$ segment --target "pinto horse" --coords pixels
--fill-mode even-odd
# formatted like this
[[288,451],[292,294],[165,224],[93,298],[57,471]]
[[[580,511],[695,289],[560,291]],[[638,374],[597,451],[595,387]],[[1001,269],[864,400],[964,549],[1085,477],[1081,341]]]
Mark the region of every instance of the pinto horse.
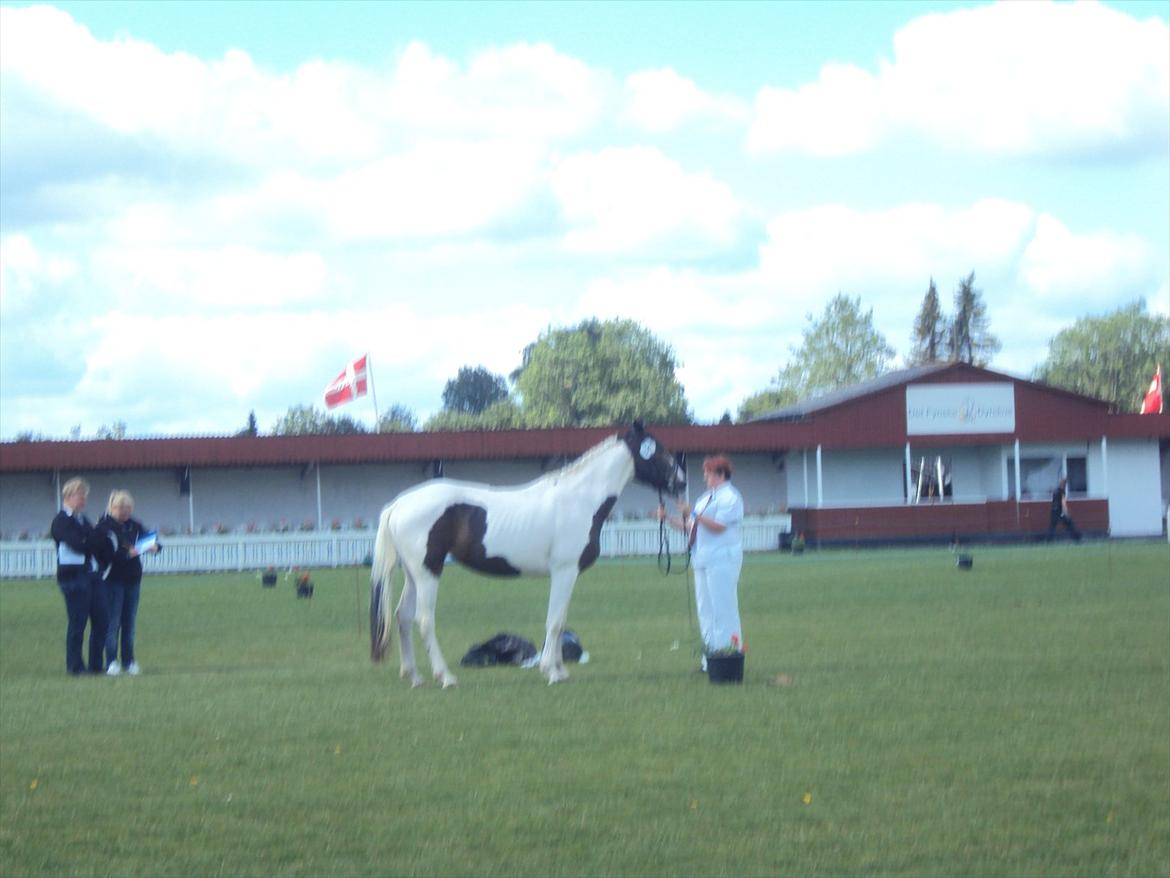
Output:
[[508,488],[444,479],[431,480],[404,492],[382,510],[375,546],[370,595],[371,658],[381,662],[391,639],[392,573],[400,563],[406,579],[396,610],[402,676],[418,687],[422,682],[413,654],[412,625],[416,620],[435,677],[445,689],[457,683],[442,654],[435,633],[435,611],[439,579],[448,556],[483,574],[514,577],[523,573],[548,573],[551,581],[545,641],[539,667],[550,684],[568,679],[560,647],[571,595],[578,575],[595,562],[600,553],[600,530],[623,488],[633,479],[676,496],[685,486],[685,476],[672,455],[637,423],[623,434],[609,437],[570,464],[522,486]]

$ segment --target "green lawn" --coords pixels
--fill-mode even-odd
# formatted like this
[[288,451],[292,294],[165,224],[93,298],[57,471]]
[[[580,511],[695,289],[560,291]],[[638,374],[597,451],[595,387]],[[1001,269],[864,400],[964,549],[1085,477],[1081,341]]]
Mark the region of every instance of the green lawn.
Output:
[[[1170,876],[1170,548],[1165,543],[1061,545],[975,550],[973,570],[959,571],[948,551],[931,549],[749,556],[739,590],[749,652],[744,686],[712,686],[696,672],[684,577],[661,577],[652,562],[602,562],[579,581],[569,620],[593,658],[563,685],[548,687],[535,669],[458,669],[459,688],[410,690],[397,676],[397,662],[373,667],[368,660],[364,571],[314,571],[315,599],[296,601],[290,581],[265,590],[253,574],[161,577],[145,582],[139,621],[140,678],[68,679],[63,668],[64,605],[52,582],[0,582],[0,876],[137,875],[711,876],[804,875]],[[548,585],[539,579],[490,580],[450,569],[440,592],[437,633],[453,666],[470,645],[505,629],[541,642]]]

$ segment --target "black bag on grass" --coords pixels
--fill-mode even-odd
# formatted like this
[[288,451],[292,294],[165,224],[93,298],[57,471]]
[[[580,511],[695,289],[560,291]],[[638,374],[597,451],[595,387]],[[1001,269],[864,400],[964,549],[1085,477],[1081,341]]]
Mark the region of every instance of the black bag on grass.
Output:
[[535,646],[532,642],[513,634],[502,632],[485,642],[474,646],[461,658],[460,664],[464,666],[489,666],[501,664],[521,665],[536,655],[537,651]]

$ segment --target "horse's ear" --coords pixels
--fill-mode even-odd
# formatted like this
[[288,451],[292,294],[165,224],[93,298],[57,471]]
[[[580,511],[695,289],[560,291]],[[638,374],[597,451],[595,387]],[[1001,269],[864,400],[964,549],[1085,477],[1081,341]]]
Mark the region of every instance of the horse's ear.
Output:
[[631,429],[636,433],[640,435],[644,433],[645,431],[643,422],[639,418],[633,422]]

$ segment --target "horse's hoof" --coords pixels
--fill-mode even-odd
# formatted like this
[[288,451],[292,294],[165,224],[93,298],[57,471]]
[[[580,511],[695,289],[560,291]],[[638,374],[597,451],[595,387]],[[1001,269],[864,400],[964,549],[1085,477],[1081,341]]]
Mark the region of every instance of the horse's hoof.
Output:
[[400,678],[409,680],[412,688],[416,688],[420,686],[424,683],[424,678],[418,673],[416,669],[407,667],[400,668]]
[[457,686],[457,679],[452,675],[443,675],[441,679],[442,687],[443,689],[454,688]]

